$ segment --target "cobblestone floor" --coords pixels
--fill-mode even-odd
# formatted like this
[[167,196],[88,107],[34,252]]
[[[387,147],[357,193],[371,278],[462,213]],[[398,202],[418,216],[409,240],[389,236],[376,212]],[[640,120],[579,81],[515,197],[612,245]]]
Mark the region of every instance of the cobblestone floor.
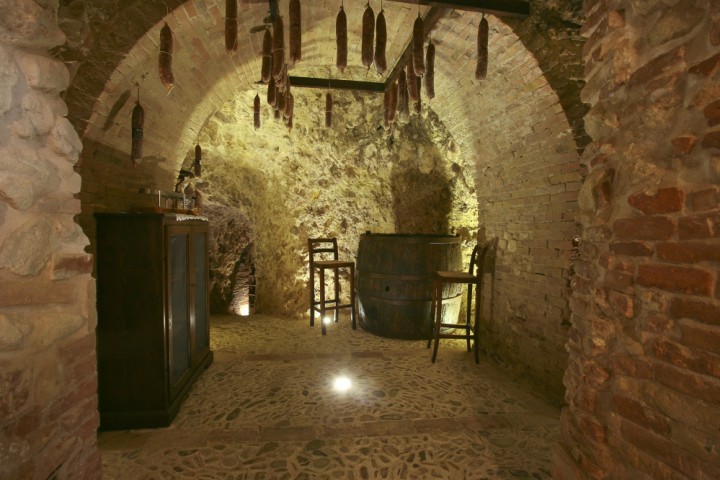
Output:
[[[302,321],[257,315],[251,317],[213,316],[210,342],[216,359],[196,383],[170,428],[106,432],[99,434],[104,479],[425,479],[549,479],[552,448],[559,436],[559,411],[528,394],[485,359],[477,366],[462,341],[446,340],[441,343],[437,362],[432,364],[424,342],[388,339],[350,328],[348,319],[331,325],[325,337]],[[345,393],[334,390],[335,379],[344,375],[353,384]]]

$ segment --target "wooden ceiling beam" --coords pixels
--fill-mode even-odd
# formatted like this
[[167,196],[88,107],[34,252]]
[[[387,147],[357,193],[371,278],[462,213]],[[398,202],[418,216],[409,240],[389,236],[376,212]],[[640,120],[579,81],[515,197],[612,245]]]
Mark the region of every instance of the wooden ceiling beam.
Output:
[[385,83],[381,82],[373,82],[338,79],[289,76],[291,88],[312,88],[338,90],[353,90],[373,92],[385,92]]
[[483,12],[497,16],[524,18],[530,16],[530,7],[529,2],[520,0],[387,0],[393,2],[420,5],[438,8]]

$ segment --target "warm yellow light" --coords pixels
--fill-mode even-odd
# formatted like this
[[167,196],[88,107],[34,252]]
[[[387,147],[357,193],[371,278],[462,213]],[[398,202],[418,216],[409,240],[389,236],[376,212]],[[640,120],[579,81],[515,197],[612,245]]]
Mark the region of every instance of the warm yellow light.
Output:
[[242,316],[248,316],[250,312],[250,308],[249,304],[245,303],[247,304],[242,304],[240,305],[239,314]]
[[348,391],[352,386],[352,382],[349,377],[344,376],[340,376],[335,378],[333,382],[333,389],[337,392],[343,393]]
[[323,320],[323,322],[325,325],[329,325],[331,322],[332,321],[330,317],[326,316]]

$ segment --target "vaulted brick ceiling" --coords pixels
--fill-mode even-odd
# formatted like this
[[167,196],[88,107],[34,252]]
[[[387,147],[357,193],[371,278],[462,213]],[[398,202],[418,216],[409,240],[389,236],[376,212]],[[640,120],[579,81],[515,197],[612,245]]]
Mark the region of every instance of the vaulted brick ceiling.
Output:
[[[99,142],[124,154],[130,150],[130,114],[137,94],[135,85],[139,83],[141,100],[146,112],[145,156],[167,159],[178,168],[194,144],[205,120],[226,102],[252,89],[264,96],[265,88],[256,84],[260,76],[262,33],[257,31],[269,13],[266,1],[239,0],[238,52],[230,56],[224,49],[224,0],[201,0],[129,3],[97,0],[71,3],[60,10],[61,23],[68,33],[68,44],[57,53],[78,68],[66,97],[71,119],[85,141]],[[580,150],[587,142],[582,123],[584,108],[578,98],[582,72],[576,2],[533,2],[533,15],[525,20],[490,17],[490,65],[488,79],[480,83],[474,79],[477,28],[481,13],[446,9],[431,35],[437,49],[436,72],[436,98],[429,102],[469,156],[512,151],[513,136],[521,129],[523,135],[544,135],[543,123],[565,123]],[[344,7],[348,17],[348,67],[342,75],[335,67],[335,22],[340,0],[302,1],[303,59],[290,70],[292,75],[377,81],[384,80],[372,67],[369,71],[362,66],[360,52],[361,19],[367,0],[345,0]],[[415,16],[428,8],[388,1],[383,4],[388,26],[387,62],[391,69],[410,38]],[[157,63],[160,27],[166,22],[172,28],[175,46],[173,60],[175,87],[169,94],[159,81]],[[279,1],[281,15],[287,18],[288,1]],[[375,1],[370,3],[377,15],[381,2]],[[378,109],[383,100],[378,94]],[[248,122],[252,121],[248,104]]]

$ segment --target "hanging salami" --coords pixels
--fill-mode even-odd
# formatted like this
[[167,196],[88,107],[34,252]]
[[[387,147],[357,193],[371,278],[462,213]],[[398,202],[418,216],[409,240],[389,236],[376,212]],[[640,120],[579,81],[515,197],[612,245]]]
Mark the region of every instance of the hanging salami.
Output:
[[277,90],[275,81],[274,77],[271,76],[269,80],[267,94],[267,102],[269,105],[274,107],[276,103],[276,96]]
[[407,66],[407,73],[406,78],[408,90],[409,98],[410,102],[415,102],[418,100],[420,93],[417,87],[417,78],[414,72],[413,59],[411,58]]
[[272,76],[272,35],[269,29],[266,29],[263,37],[262,54],[261,74],[261,78],[262,82],[267,83],[269,82]]
[[414,109],[415,113],[419,115],[421,112],[421,106],[422,102],[420,92],[422,88],[422,78],[417,76],[415,78],[416,85],[416,89],[418,93],[417,99],[414,104]]
[[174,76],[172,70],[173,39],[171,30],[166,22],[160,32],[159,68],[159,74],[161,82],[170,93],[174,85]]
[[342,5],[336,19],[336,45],[337,49],[336,66],[340,70],[341,74],[347,66],[347,18]]
[[202,151],[200,145],[196,143],[195,150],[195,156],[193,166],[194,175],[197,179],[201,177],[202,167]]
[[373,43],[375,24],[374,12],[368,3],[364,12],[362,22],[362,31],[361,46],[362,64],[369,69],[373,62]]
[[300,0],[290,0],[289,7],[289,34],[290,50],[289,52],[290,60],[293,64],[301,60],[301,15]]
[[238,26],[237,17],[237,0],[226,0],[225,29],[225,44],[227,52],[233,54],[237,49],[237,30]]
[[278,15],[274,19],[273,27],[272,42],[273,46],[272,53],[272,57],[273,63],[272,74],[276,81],[277,82],[281,82],[283,73],[284,61],[284,26],[282,18]]
[[376,23],[375,42],[376,40],[374,58],[375,66],[379,74],[383,74],[387,70],[386,51],[387,34],[385,17],[382,8],[377,17]]
[[384,92],[383,103],[383,115],[384,125],[385,129],[389,129],[390,125],[389,115],[390,103],[390,93],[389,89]]
[[133,167],[135,167],[142,161],[143,143],[144,110],[141,106],[138,99],[134,108],[133,107],[131,122],[131,135],[132,139],[131,148],[131,159]]
[[426,71],[424,81],[425,79],[425,91],[428,99],[432,99],[435,95],[434,84],[434,74],[435,52],[435,48],[434,44],[430,41],[427,48],[426,55]]
[[487,77],[488,59],[488,54],[489,26],[485,17],[483,16],[478,27],[477,46],[477,63],[475,77],[478,80],[483,80]]
[[254,107],[253,111],[254,115],[254,128],[259,130],[260,126],[260,99],[259,94],[256,94],[256,96],[254,100]]
[[398,116],[402,118],[403,114],[406,118],[409,114],[408,89],[406,79],[406,74],[403,68],[400,72],[398,80],[398,103],[397,107],[398,111]]
[[412,53],[413,51],[414,72],[416,76],[420,77],[425,74],[424,55],[424,28],[423,21],[419,14],[413,25],[413,35],[412,39],[413,45]]
[[394,81],[390,88],[389,93],[389,98],[388,119],[390,123],[395,122],[396,118],[396,112],[398,104],[398,85]]

